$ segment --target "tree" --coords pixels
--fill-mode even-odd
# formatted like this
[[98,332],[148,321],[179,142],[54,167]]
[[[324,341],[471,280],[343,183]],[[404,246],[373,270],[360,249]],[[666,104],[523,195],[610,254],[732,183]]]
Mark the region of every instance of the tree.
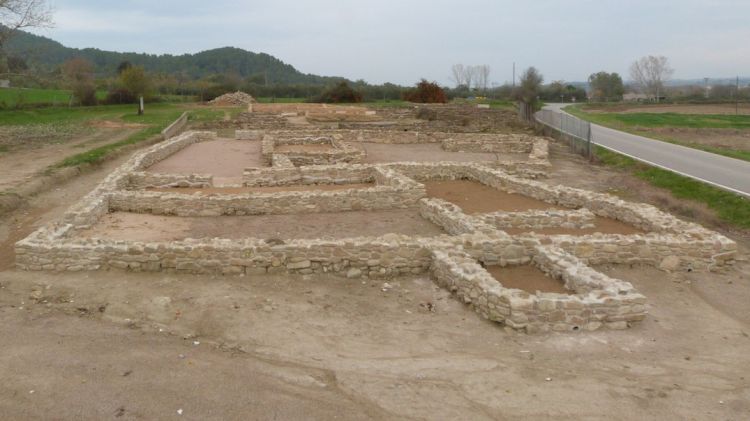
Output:
[[17,30],[30,27],[47,27],[51,26],[52,20],[52,14],[49,6],[45,0],[0,0],[0,50],[5,43]]
[[435,82],[429,82],[422,78],[415,88],[408,91],[403,94],[403,99],[407,101],[419,103],[443,103],[447,102],[447,97],[444,90]]
[[120,63],[117,68],[117,73],[118,75],[122,74],[122,72],[132,67],[133,66],[132,63],[126,60],[125,60],[121,62]]
[[624,87],[622,79],[618,73],[608,73],[604,71],[600,71],[589,76],[588,81],[591,88],[591,95],[594,99],[607,101],[614,100],[616,101],[621,100],[624,93]]
[[667,57],[661,56],[653,56],[649,55],[636,61],[631,65],[630,72],[631,77],[643,93],[653,96],[658,104],[660,99],[660,95],[664,90],[664,83],[670,79],[674,71],[669,65]]
[[475,66],[475,78],[476,82],[475,84],[476,88],[484,92],[486,91],[489,83],[489,79],[490,71],[491,70],[490,66],[485,64],[486,65],[481,65]]
[[541,86],[543,82],[543,77],[536,68],[532,66],[525,70],[521,76],[519,86],[515,94],[515,98],[533,106],[537,104]]
[[452,74],[451,78],[455,83],[458,89],[461,85],[466,85],[466,81],[465,68],[463,64],[454,64],[451,69]]
[[135,97],[142,96],[147,96],[149,92],[151,83],[149,78],[142,67],[138,66],[131,66],[124,70],[120,75],[120,81],[123,87]]
[[62,66],[62,73],[65,83],[72,91],[75,98],[79,101],[81,105],[96,105],[96,91],[94,83],[94,65],[89,61],[79,57],[67,61]]
[[317,98],[312,102],[335,103],[357,103],[362,101],[362,94],[351,88],[345,81],[341,81],[336,85],[327,89]]

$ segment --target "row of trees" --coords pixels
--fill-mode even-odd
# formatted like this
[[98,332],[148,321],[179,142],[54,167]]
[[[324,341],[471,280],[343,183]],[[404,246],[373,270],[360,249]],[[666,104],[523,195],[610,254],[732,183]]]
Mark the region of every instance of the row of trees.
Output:
[[486,92],[489,85],[489,78],[491,70],[490,66],[485,64],[481,65],[472,65],[454,64],[451,69],[451,78],[456,85],[457,89],[463,88],[469,91],[473,89],[482,92]]

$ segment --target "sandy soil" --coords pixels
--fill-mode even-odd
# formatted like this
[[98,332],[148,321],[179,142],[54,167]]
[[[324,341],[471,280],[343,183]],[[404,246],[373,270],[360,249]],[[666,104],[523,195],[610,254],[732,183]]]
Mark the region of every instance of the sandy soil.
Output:
[[113,143],[124,139],[140,129],[127,127],[125,128],[101,128],[93,133],[60,143],[55,143],[29,148],[14,150],[10,152],[0,153],[0,191],[11,189],[36,177],[49,167],[60,162],[65,158],[108,143]]
[[101,237],[115,239],[142,241],[169,241],[190,238],[214,237],[236,239],[246,238],[279,239],[310,238],[345,238],[363,236],[376,236],[392,233],[419,236],[432,236],[442,234],[443,230],[438,226],[422,218],[416,208],[407,210],[365,211],[280,215],[202,217],[180,217],[118,212],[108,214],[93,227],[80,233],[80,237]]
[[487,271],[499,282],[506,288],[520,289],[535,295],[536,291],[555,293],[569,294],[572,292],[565,288],[563,283],[547,276],[539,269],[531,265],[521,265],[504,267],[498,266],[490,266],[486,267]]
[[[731,115],[735,115],[735,104],[681,104],[651,105],[624,104],[616,106],[598,107],[586,108],[587,111],[598,112],[637,113],[666,113],[689,114],[702,114]],[[739,105],[739,113],[742,115],[750,115],[750,104],[743,103]]]
[[361,189],[375,187],[375,183],[353,183],[351,184],[325,184],[297,185],[273,187],[224,187],[202,188],[148,188],[147,191],[153,191],[173,193],[190,194],[217,195],[226,194],[261,193],[267,193],[293,191],[331,191],[353,189]]
[[[649,267],[605,266],[597,269],[632,283],[648,297],[649,317],[629,330],[571,334],[525,335],[507,331],[482,319],[423,276],[387,281],[348,280],[332,276],[290,277],[222,277],[112,272],[76,273],[31,273],[9,269],[13,254],[0,265],[0,337],[9,339],[0,348],[0,419],[300,419],[610,419],[614,420],[673,419],[745,420],[750,412],[750,269],[747,259],[747,243],[742,242],[742,260],[725,274],[665,273]],[[13,241],[24,237],[43,223],[54,220],[127,157],[123,157],[32,200],[29,207],[0,220],[0,256],[6,257]],[[587,163],[554,148],[552,181],[607,191],[631,182],[627,177]],[[645,194],[646,189],[627,189],[631,195]]]
[[280,153],[316,153],[331,152],[335,149],[329,144],[303,144],[301,145],[281,145],[275,146],[274,151]]
[[467,214],[486,213],[501,211],[515,212],[519,211],[553,209],[566,209],[536,199],[514,193],[504,192],[474,181],[464,180],[448,180],[446,181],[429,181],[422,183],[426,186],[427,196],[448,201],[457,205]]
[[220,139],[213,141],[201,142],[189,146],[150,167],[147,171],[158,173],[189,174],[196,173],[214,175],[214,184],[218,186],[241,184],[243,169],[251,167],[260,167],[267,166],[261,155],[261,141],[236,140],[232,139]]
[[479,162],[499,160],[527,160],[529,155],[519,154],[504,154],[502,155],[491,153],[448,152],[443,150],[440,144],[392,144],[360,143],[367,155],[364,161],[366,163],[393,162],[403,161],[422,162],[450,161],[463,162]]

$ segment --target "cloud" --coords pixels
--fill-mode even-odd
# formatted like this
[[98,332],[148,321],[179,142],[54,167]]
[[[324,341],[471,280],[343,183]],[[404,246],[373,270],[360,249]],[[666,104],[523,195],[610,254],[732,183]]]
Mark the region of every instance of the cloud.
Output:
[[224,46],[234,46],[273,55],[293,65],[303,72],[343,76],[377,82],[413,83],[421,77],[449,83],[450,66],[455,63],[488,64],[492,67],[491,81],[500,82],[510,81],[512,64],[516,62],[519,70],[532,65],[540,69],[548,80],[585,80],[590,73],[601,70],[616,71],[626,75],[629,63],[641,56],[656,53],[670,57],[677,71],[674,77],[699,77],[705,74],[735,74],[737,68],[750,64],[750,45],[741,41],[749,38],[745,19],[750,13],[750,2],[742,0],[628,0],[584,0],[523,2],[504,0],[465,0],[461,2],[442,0],[380,0],[376,2],[356,2],[340,0],[272,1],[215,0],[211,1],[136,0],[121,2],[78,0],[56,0],[56,28],[45,33],[69,46],[143,52],[180,54]]

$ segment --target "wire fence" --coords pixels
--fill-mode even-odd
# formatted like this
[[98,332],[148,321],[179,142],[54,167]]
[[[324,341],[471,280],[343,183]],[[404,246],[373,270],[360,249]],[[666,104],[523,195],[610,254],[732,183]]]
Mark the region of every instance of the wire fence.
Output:
[[562,137],[568,141],[569,145],[573,151],[586,157],[591,158],[592,154],[591,137],[591,124],[586,121],[564,113],[546,109],[537,112],[534,116],[536,121],[561,133]]

